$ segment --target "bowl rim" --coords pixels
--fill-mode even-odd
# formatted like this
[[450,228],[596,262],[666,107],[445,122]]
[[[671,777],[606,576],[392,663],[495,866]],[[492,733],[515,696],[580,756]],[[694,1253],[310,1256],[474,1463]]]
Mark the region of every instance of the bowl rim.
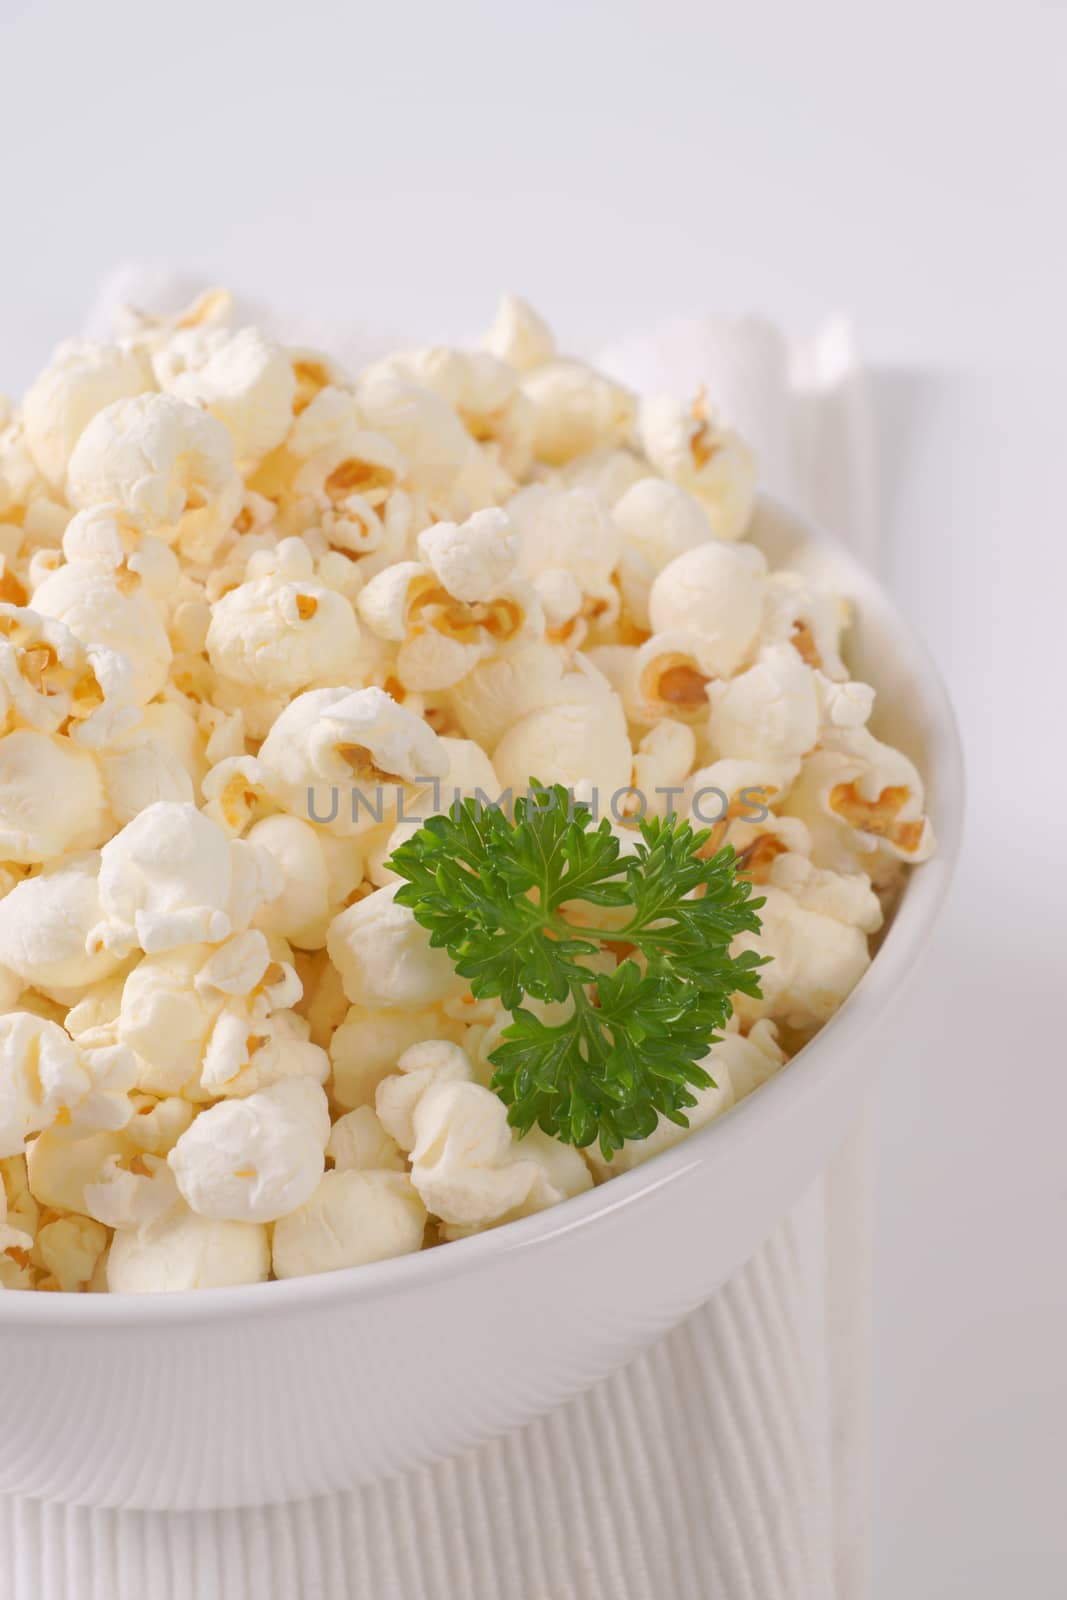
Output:
[[963,759],[958,725],[945,686],[932,656],[881,583],[839,540],[771,495],[760,494],[759,511],[788,526],[806,542],[828,547],[844,591],[857,600],[860,619],[874,615],[895,638],[900,658],[920,688],[921,720],[927,739],[926,786],[936,797],[938,847],[934,856],[909,876],[885,938],[861,981],[819,1033],[774,1077],[728,1112],[640,1166],[542,1212],[433,1249],[332,1272],[238,1286],[141,1294],[0,1292],[0,1326],[82,1334],[157,1325],[169,1327],[207,1324],[234,1318],[284,1318],[314,1310],[341,1310],[383,1297],[419,1292],[438,1281],[482,1271],[501,1258],[544,1248],[567,1234],[599,1225],[665,1186],[674,1185],[710,1160],[723,1163],[741,1160],[771,1121],[789,1118],[794,1104],[841,1071],[854,1070],[852,1050],[900,986],[928,939],[952,881],[959,851],[963,816]]

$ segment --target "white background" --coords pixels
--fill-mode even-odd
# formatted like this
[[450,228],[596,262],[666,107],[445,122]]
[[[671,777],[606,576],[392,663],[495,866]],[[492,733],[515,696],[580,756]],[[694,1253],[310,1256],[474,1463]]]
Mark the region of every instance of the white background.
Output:
[[961,710],[972,782],[969,833],[960,882],[937,941],[888,1033],[876,1115],[875,1600],[1052,1598],[1067,1571],[1065,1352],[1067,1348],[1067,1075],[1060,994],[1067,979],[1064,711],[1067,545],[1067,253],[1063,199],[1067,120],[1067,13],[1054,3],[885,5],[614,3],[328,5],[324,3],[2,4],[0,8],[0,385],[18,391],[59,336],[80,326],[99,280],[120,260],[179,265],[268,300],[423,333],[479,327],[501,286],[529,294],[573,343],[707,308],[758,310],[801,332],[834,305],[853,312],[875,372],[888,577],[937,652]]

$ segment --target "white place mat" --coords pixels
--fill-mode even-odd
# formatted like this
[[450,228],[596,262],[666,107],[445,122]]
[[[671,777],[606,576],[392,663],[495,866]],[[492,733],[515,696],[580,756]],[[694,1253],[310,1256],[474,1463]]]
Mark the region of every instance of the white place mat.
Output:
[[[475,1600],[863,1600],[867,1594],[869,1337],[868,1170],[865,1133],[859,1130],[788,1218],[711,1302],[624,1370],[551,1415],[451,1462],[378,1485],[291,1506],[211,1513],[94,1512],[0,1496],[0,1595],[5,1600]],[[764,322],[708,319],[616,341],[599,360],[640,389],[691,390],[700,381],[757,448],[765,484],[870,557],[876,539],[870,441],[862,379],[848,322],[834,317],[814,339],[793,345]],[[92,318],[92,332],[105,335],[118,303],[168,309],[196,285],[130,267],[110,281]],[[296,342],[320,344],[354,365],[396,342],[362,328],[331,329],[247,307],[247,315]]]

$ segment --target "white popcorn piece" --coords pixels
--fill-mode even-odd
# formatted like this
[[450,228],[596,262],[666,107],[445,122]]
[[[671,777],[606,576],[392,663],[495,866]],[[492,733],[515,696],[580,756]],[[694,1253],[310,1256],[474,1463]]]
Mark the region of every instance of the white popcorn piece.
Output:
[[245,328],[233,333],[218,329],[197,329],[178,333],[155,353],[152,364],[161,389],[205,409],[225,426],[231,437],[236,460],[249,467],[283,442],[291,422],[298,383],[288,354],[282,347],[255,328]]
[[713,682],[707,691],[712,706],[708,734],[711,749],[716,757],[787,762],[809,753],[819,740],[820,702],[815,672],[787,645],[769,646],[752,667],[730,680]]
[[428,1041],[456,1046],[465,1032],[462,1024],[444,1013],[443,1009],[393,1010],[351,1005],[330,1040],[329,1051],[332,1068],[331,1091],[333,1099],[344,1108],[373,1106],[379,1083],[397,1071],[399,1062],[412,1047]]
[[353,610],[346,598],[315,580],[311,555],[302,539],[284,539],[275,551],[263,552],[249,562],[249,579],[219,599],[214,605],[206,640],[207,651],[215,670],[234,682],[270,696],[288,697],[314,683],[331,678],[349,681],[359,669],[359,630]]
[[818,669],[830,679],[844,683],[848,678],[848,670],[841,656],[841,640],[850,618],[851,609],[847,600],[795,573],[779,571],[768,573],[764,581],[761,638],[768,643],[789,643],[808,665]]
[[434,497],[450,490],[470,463],[477,448],[452,405],[433,390],[381,366],[363,373],[356,387],[356,412],[364,428],[385,437],[400,454],[405,465],[402,476],[406,486]]
[[190,1098],[248,1095],[288,1077],[303,1076],[322,1083],[330,1070],[326,1053],[307,1040],[307,1024],[288,1009],[301,998],[301,983],[290,962],[275,957],[263,932],[252,929],[216,947],[196,945],[142,959],[125,980],[117,1023],[117,1036],[137,1054],[139,1087],[157,1095],[183,1094]]
[[457,413],[474,442],[491,446],[497,460],[508,475],[525,473],[532,458],[534,419],[533,406],[519,387],[515,368],[486,350],[466,351],[446,346],[434,346],[394,355],[366,370],[360,378],[360,386],[389,379],[409,381],[433,391]]
[[692,770],[695,758],[696,742],[691,727],[681,721],[664,716],[642,737],[634,753],[632,785],[636,795],[644,798],[644,808],[640,810],[640,801],[632,808],[639,814],[651,817],[668,816],[680,810],[686,779]]
[[529,713],[550,706],[597,698],[607,689],[604,678],[584,658],[576,657],[570,671],[563,649],[544,641],[524,641],[480,664],[448,693],[448,704],[464,734],[490,751],[509,727]]
[[406,1171],[406,1162],[396,1142],[384,1128],[370,1104],[353,1109],[339,1117],[332,1127],[326,1150],[327,1161],[338,1171],[355,1170],[361,1171],[384,1170]]
[[635,484],[648,478],[651,470],[641,456],[628,448],[608,447],[577,456],[558,469],[552,469],[551,481],[566,489],[583,489],[593,493],[605,510],[613,514],[622,499]]
[[330,1129],[328,1106],[323,1090],[309,1079],[293,1078],[239,1100],[229,1100],[203,1110],[167,1157],[183,1197],[195,1213],[218,1220],[268,1223],[286,1215],[309,1200],[324,1172],[324,1152]]
[[654,634],[616,662],[623,674],[620,692],[628,717],[639,725],[654,724],[667,717],[688,724],[706,723],[710,714],[708,692],[717,661],[714,645],[705,635],[689,631],[673,630]]
[[714,676],[729,677],[736,673],[753,651],[762,616],[762,589],[766,568],[765,558],[754,546],[702,543],[675,558],[658,573],[649,594],[649,617],[653,633],[691,632],[708,640],[708,659]]
[[84,1184],[84,1210],[89,1216],[111,1228],[144,1230],[151,1227],[180,1204],[180,1198],[174,1177],[163,1156],[134,1151],[127,1155],[112,1154],[105,1159],[95,1180]]
[[534,450],[537,458],[551,466],[561,466],[580,455],[629,441],[637,415],[636,399],[628,389],[578,361],[558,358],[541,361],[523,375],[523,390],[534,406]]
[[465,981],[457,976],[446,950],[431,947],[428,933],[417,923],[412,910],[395,902],[395,884],[378,889],[339,914],[330,925],[327,941],[328,954],[341,974],[346,995],[353,1004],[370,1008],[423,1010],[465,990]]
[[554,358],[555,340],[548,326],[528,302],[511,293],[501,297],[493,323],[482,339],[483,348],[521,373],[527,373]]
[[600,613],[612,616],[617,608],[618,598],[611,579],[620,557],[621,540],[618,528],[591,490],[580,488],[562,491],[538,484],[522,489],[508,502],[507,511],[520,537],[519,569],[528,579],[535,580],[556,569],[569,573],[590,601],[598,602]]
[[735,540],[743,536],[751,517],[755,499],[757,478],[754,458],[744,441],[733,431],[719,426],[709,412],[703,394],[689,407],[667,396],[648,400],[641,406],[640,433],[643,449],[653,467],[661,476],[695,494],[707,511],[716,539]]
[[182,750],[177,747],[167,725],[174,716],[182,716],[178,707],[155,703],[147,708],[141,725],[99,752],[98,764],[112,818],[120,829],[150,806],[160,803],[192,804],[195,794],[194,780]]
[[718,849],[726,836],[729,826],[737,822],[763,825],[771,807],[779,807],[800,769],[800,761],[778,762],[725,759],[697,769],[687,779],[680,809],[692,822],[695,829],[712,829],[711,847]]
[[92,753],[65,737],[37,732],[31,729],[18,729],[0,738],[0,860],[22,863],[43,863],[64,854],[99,846],[109,831],[108,809],[99,766]]
[[257,926],[269,934],[278,936],[303,949],[321,948],[325,942],[327,926],[331,916],[331,894],[330,875],[321,840],[324,836],[309,823],[297,817],[279,814],[261,819],[249,830],[248,841],[268,853],[279,869],[283,885],[280,893],[261,907],[256,917]]
[[569,789],[585,781],[598,793],[602,813],[616,794],[630,788],[633,757],[622,707],[617,697],[609,693],[597,699],[533,711],[510,729],[493,751],[493,764],[503,789],[523,793],[533,778],[545,784],[562,784]]
[[62,491],[65,486],[69,459],[85,428],[101,410],[114,403],[135,397],[151,387],[151,377],[144,360],[136,351],[74,338],[62,343],[23,399],[22,414],[27,446],[39,471],[52,488]]
[[309,1200],[274,1224],[272,1251],[274,1275],[282,1279],[354,1267],[415,1252],[422,1248],[427,1213],[407,1173],[396,1170],[344,1170],[327,1171]]
[[821,865],[838,872],[866,871],[878,880],[878,862],[920,862],[929,858],[935,846],[933,828],[924,813],[925,801],[922,779],[909,758],[876,739],[865,726],[824,729],[820,747],[807,757],[782,809],[805,822],[812,835],[814,855]]
[[176,1292],[238,1285],[265,1281],[270,1273],[270,1246],[267,1228],[261,1224],[205,1217],[180,1206],[149,1228],[116,1231],[107,1260],[107,1286],[111,1293]]
[[743,1025],[768,1017],[798,1029],[815,1028],[829,1019],[860,980],[870,963],[867,936],[861,928],[803,907],[786,891],[769,885],[760,890],[766,904],[760,909],[761,929],[759,934],[743,933],[732,943],[731,954],[751,949],[772,959],[759,971],[762,999],[736,994],[733,1006]]
[[136,587],[125,592],[115,572],[103,571],[83,561],[67,562],[35,587],[32,598],[32,609],[40,615],[57,619],[85,646],[97,646],[125,658],[132,670],[132,697],[137,705],[146,705],[166,684],[173,651],[161,616],[134,571],[127,576]]
[[119,958],[107,951],[88,949],[88,934],[101,918],[98,886],[99,852],[64,857],[35,876],[18,883],[0,902],[0,964],[16,973],[26,983],[47,993],[78,990],[110,976],[119,966]]
[[69,462],[68,495],[74,507],[117,506],[122,516],[142,532],[157,533],[192,560],[210,560],[238,512],[242,497],[242,482],[235,469],[231,439],[223,425],[207,413],[170,395],[149,394],[113,403],[97,413],[79,439]]
[[422,1097],[433,1084],[471,1082],[474,1078],[472,1063],[466,1051],[454,1043],[440,1037],[432,1037],[407,1047],[396,1062],[395,1069],[378,1084],[375,1095],[375,1110],[381,1126],[393,1139],[399,1149],[409,1154],[416,1142],[415,1111]]
[[281,808],[322,825],[341,835],[355,835],[382,821],[396,802],[396,795],[447,776],[447,760],[436,734],[421,717],[401,706],[384,691],[374,687],[353,691],[340,688],[308,691],[296,698],[276,720],[258,754],[268,791]]
[[133,708],[133,673],[126,659],[103,647],[84,647],[64,623],[30,609],[0,603],[0,711],[9,730],[22,725],[43,733],[67,733],[78,742],[93,746],[120,735],[140,720],[139,712]]
[[431,569],[439,582],[455,599],[469,603],[489,601],[496,589],[513,574],[519,551],[519,537],[506,512],[492,507],[476,513],[463,524],[439,522],[422,531],[417,540],[420,557]]
[[281,882],[269,859],[240,841],[230,841],[222,830],[191,805],[161,802],[145,809],[102,848],[99,887],[103,917],[90,935],[91,944],[124,955],[136,947],[152,954],[199,941],[220,943],[239,925],[250,920],[261,903],[280,890]]
[[81,1049],[59,1025],[23,1010],[0,1015],[0,1157],[23,1153],[28,1138],[48,1128],[64,1128],[73,1140],[83,1133],[123,1127],[131,1112],[128,1093],[135,1081],[135,1062],[129,1051],[121,1048]]
[[94,1276],[108,1246],[109,1236],[106,1228],[98,1222],[83,1216],[60,1217],[43,1225],[37,1234],[34,1253],[47,1276],[37,1284],[38,1289],[66,1292],[80,1292],[85,1290]]
[[[869,878],[863,873],[842,874],[817,866],[804,853],[781,849],[769,862],[764,882],[787,892],[802,908],[859,928],[866,934],[876,933],[882,927],[884,916],[881,903],[872,888]],[[783,818],[781,825],[794,819]]]
[[113,1158],[129,1158],[130,1147],[124,1130],[96,1132],[75,1140],[65,1136],[63,1130],[47,1129],[29,1143],[26,1158],[27,1178],[30,1191],[39,1205],[59,1212],[86,1213],[85,1186],[98,1181]]
[[650,628],[649,597],[652,585],[659,572],[679,556],[711,540],[713,536],[707,513],[698,498],[679,486],[654,477],[643,477],[631,486],[613,507],[612,517],[622,537],[619,564],[619,582],[626,608],[637,628]]
[[479,1229],[536,1212],[590,1188],[593,1180],[579,1152],[534,1129],[520,1140],[507,1122],[507,1106],[490,1090],[475,1082],[439,1081],[431,1084],[418,1099],[413,1116],[415,1139],[411,1152],[411,1180],[428,1211],[445,1223],[464,1229]]

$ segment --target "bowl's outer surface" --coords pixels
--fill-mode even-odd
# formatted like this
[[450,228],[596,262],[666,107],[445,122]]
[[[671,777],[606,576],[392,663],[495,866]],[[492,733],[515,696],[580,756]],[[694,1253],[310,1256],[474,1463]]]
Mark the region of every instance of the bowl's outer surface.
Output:
[[250,1504],[317,1495],[444,1457],[545,1411],[617,1367],[703,1301],[742,1262],[824,1164],[857,1114],[866,1084],[872,1025],[921,949],[951,877],[963,808],[956,729],[937,672],[878,587],[834,544],[770,501],[763,501],[753,535],[774,563],[824,576],[857,604],[851,670],[879,689],[877,729],[915,757],[926,776],[940,847],[936,858],[912,876],[875,963],[846,1005],[811,1045],[759,1093],[676,1148],[585,1196],[517,1224],[421,1255],[317,1278],[172,1296],[0,1295],[0,1353],[7,1376],[0,1416],[0,1489],[91,1505],[176,1509]]

